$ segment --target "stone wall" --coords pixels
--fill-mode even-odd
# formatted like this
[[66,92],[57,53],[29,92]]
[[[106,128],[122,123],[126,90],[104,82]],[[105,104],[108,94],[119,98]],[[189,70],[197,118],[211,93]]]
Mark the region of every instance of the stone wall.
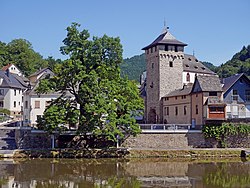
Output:
[[[205,139],[202,133],[197,131],[196,132],[182,133],[157,133],[145,134],[141,134],[136,137],[130,137],[123,143],[122,144],[123,147],[135,148],[140,149],[152,148],[153,149],[180,149],[203,148],[214,148],[221,147],[221,143],[219,143],[214,139]],[[238,136],[230,137],[226,139],[226,146],[229,148],[250,148],[250,135],[248,136]]]
[[51,148],[51,137],[46,132],[42,131],[36,131],[29,129],[16,129],[15,132],[15,138],[18,150],[19,149],[40,149]]
[[[140,134],[136,137],[132,136],[125,140],[121,145],[123,147],[142,149],[152,148],[153,149],[180,149],[203,148],[214,148],[221,147],[221,143],[219,143],[214,139],[205,139],[201,131],[190,131],[187,133],[177,133],[179,132],[171,133],[148,133]],[[44,149],[51,148],[51,137],[46,132],[40,131],[36,131],[29,129],[16,129],[15,133],[15,137],[17,148],[22,149]],[[250,135],[244,135],[240,136],[236,136],[230,137],[226,139],[226,147],[231,148],[250,148]]]

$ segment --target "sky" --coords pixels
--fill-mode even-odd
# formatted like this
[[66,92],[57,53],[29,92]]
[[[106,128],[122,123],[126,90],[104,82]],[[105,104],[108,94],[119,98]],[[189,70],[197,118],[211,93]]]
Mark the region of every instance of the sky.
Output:
[[123,48],[123,57],[127,58],[144,53],[141,49],[149,44],[160,35],[163,29],[165,20],[171,34],[181,41],[189,45],[185,49],[185,53],[189,54],[193,54],[201,61],[211,62],[215,65],[219,65],[231,59],[233,55],[241,50],[244,45],[246,46],[250,44],[250,0],[162,0],[42,0],[38,1],[34,0],[0,0],[0,41],[8,43],[14,39],[22,38],[28,40],[32,45],[34,50],[39,53],[45,58],[52,55],[54,58],[67,59],[58,51],[63,44],[62,42],[66,35],[66,29],[73,21],[81,24],[80,30],[87,29],[91,35],[100,37],[106,34],[111,37],[120,37]]

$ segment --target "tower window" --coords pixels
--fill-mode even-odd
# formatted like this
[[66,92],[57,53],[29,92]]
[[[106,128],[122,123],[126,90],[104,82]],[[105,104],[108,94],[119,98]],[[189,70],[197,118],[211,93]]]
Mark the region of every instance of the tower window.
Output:
[[154,67],[154,63],[152,63],[152,70]]
[[157,46],[155,46],[155,53],[157,50]]
[[178,113],[178,107],[175,107],[175,114],[177,117]]
[[196,114],[198,114],[198,105],[196,105]]
[[189,82],[190,82],[190,74],[188,72],[186,76],[186,81]]
[[187,113],[187,106],[184,106],[184,115],[188,114]]
[[171,60],[169,63],[169,67],[173,67],[173,62]]

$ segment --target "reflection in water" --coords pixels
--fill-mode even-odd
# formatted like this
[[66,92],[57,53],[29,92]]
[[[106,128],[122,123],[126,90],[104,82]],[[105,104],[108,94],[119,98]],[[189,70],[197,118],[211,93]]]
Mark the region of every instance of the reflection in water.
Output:
[[80,188],[84,187],[89,188],[104,188],[108,187],[127,188],[152,187],[194,187],[198,188],[219,187],[248,187],[250,184],[250,165],[248,161],[220,162],[208,162],[186,161],[175,161],[161,158],[155,159],[133,159],[129,160],[121,159],[60,159],[33,159],[20,161],[18,160],[0,160],[0,188],[16,187],[17,188],[24,188],[28,187],[35,188]]

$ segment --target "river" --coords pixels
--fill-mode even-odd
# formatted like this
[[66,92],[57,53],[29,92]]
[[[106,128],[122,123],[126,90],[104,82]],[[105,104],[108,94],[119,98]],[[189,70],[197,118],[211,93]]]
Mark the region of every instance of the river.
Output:
[[245,188],[250,187],[250,162],[245,160],[238,159],[221,161],[219,160],[187,160],[158,158],[145,158],[141,159],[30,159],[16,160],[10,159],[0,160],[0,188],[52,188],[124,188],[157,187],[155,188],[172,187],[184,188],[188,187],[203,188],[243,187]]

